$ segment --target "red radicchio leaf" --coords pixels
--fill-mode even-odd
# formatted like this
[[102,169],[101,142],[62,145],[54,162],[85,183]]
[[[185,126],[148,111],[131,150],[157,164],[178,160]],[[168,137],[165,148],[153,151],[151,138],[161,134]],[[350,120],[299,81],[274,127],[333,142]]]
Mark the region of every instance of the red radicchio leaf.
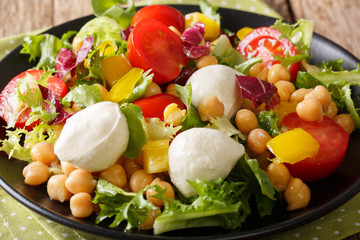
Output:
[[130,26],[125,29],[126,30],[121,31],[121,35],[122,39],[123,40],[127,41],[132,30],[133,30],[134,26]]
[[76,60],[74,54],[71,50],[62,48],[57,56],[56,61],[55,70],[58,71],[55,75],[61,79],[70,71],[76,68],[78,64],[79,64],[86,58],[92,47],[93,46],[94,36],[91,36],[84,39],[82,45],[77,54]]
[[[71,115],[66,112],[63,108],[61,103],[58,97],[53,94],[51,90],[47,88],[40,85],[39,84],[39,88],[43,97],[43,99],[54,104],[55,110],[58,114],[56,118],[49,122],[47,123],[50,125],[58,124],[60,123],[64,123]],[[53,106],[44,101],[44,109],[50,112],[54,111],[53,110]]]
[[202,56],[208,55],[210,52],[210,42],[208,42],[203,46],[197,46],[202,42],[205,31],[205,24],[200,22],[199,22],[194,25],[194,26],[189,28],[184,31],[181,37],[183,41],[183,47],[184,53],[188,58],[192,59],[196,59]]
[[274,84],[263,81],[255,77],[244,76],[236,75],[236,79],[238,84],[240,88],[242,97],[252,100],[255,107],[257,107],[263,103],[267,104],[266,105],[266,109],[273,108],[279,101],[277,94],[277,90]]

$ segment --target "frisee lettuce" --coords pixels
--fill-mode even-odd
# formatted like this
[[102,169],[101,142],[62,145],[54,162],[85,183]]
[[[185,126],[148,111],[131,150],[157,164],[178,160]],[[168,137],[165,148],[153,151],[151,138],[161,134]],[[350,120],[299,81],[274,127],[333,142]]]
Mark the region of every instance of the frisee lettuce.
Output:
[[102,95],[98,86],[94,85],[89,85],[81,84],[83,85],[78,85],[71,89],[62,100],[62,104],[69,107],[72,101],[73,102],[80,104],[83,109],[84,108],[99,102],[103,101],[103,99]]
[[274,137],[280,134],[281,133],[277,126],[277,123],[279,118],[277,114],[272,110],[268,111],[261,111],[257,116],[260,128],[265,130],[271,137]]

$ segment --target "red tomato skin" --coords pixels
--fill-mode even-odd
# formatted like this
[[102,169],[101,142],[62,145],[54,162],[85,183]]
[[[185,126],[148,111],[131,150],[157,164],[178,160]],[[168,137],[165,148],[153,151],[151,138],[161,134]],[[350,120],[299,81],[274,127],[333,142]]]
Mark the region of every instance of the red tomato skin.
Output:
[[63,98],[68,93],[68,89],[64,81],[60,79],[59,78],[54,76],[50,76],[47,81],[46,83],[46,87],[52,91],[52,92],[55,96]]
[[[263,64],[269,68],[273,65],[279,63],[278,61],[274,61],[272,54],[283,57],[285,57],[285,53],[288,52],[290,56],[294,56],[298,53],[294,45],[290,41],[285,38],[278,39],[281,34],[277,29],[272,29],[268,27],[261,27],[257,28],[247,35],[244,39],[239,42],[237,49],[240,52],[248,58],[254,57],[258,57],[258,56],[263,58]],[[290,74],[293,81],[296,79],[297,74],[300,69],[300,62],[294,64],[289,67]]]
[[146,118],[158,118],[162,121],[164,121],[164,117],[163,114],[164,110],[168,105],[172,103],[176,103],[180,109],[186,109],[185,105],[180,98],[169,94],[158,94],[156,95],[134,101],[133,104],[134,104],[142,108],[143,116]]
[[154,76],[153,81],[158,84],[167,83],[177,78],[180,74],[182,66],[186,65],[188,61],[184,55],[182,41],[180,37],[172,31],[165,25],[154,19],[145,19],[137,23],[137,24],[129,35],[128,44],[128,56],[130,64],[134,67],[137,67],[146,70],[152,69]]
[[292,176],[297,177],[305,181],[316,181],[327,177],[336,171],[342,162],[345,155],[349,140],[349,136],[347,132],[331,118],[324,116],[323,121],[313,122],[307,122],[300,119],[296,113],[291,113],[283,118],[282,124],[289,129],[298,128],[298,127],[303,129],[315,138],[314,139],[320,144],[318,153],[315,157],[308,158],[294,164],[286,164]]
[[132,19],[131,25],[134,26],[141,20],[150,18],[155,19],[168,26],[172,26],[174,27],[181,32],[183,32],[185,27],[185,18],[183,14],[181,12],[174,8],[169,6],[163,5],[151,5],[142,8],[138,11],[137,12]]

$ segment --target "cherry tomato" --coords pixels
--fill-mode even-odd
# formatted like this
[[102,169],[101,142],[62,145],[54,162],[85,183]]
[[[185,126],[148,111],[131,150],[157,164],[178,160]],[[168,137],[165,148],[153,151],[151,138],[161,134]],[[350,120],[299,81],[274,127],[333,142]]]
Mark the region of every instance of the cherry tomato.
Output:
[[[268,27],[261,27],[257,28],[247,35],[244,39],[239,42],[237,49],[239,51],[248,58],[255,57],[262,57],[264,63],[269,69],[273,64],[280,63],[275,61],[273,55],[284,57],[287,52],[290,56],[294,56],[298,53],[294,45],[290,41],[285,38],[278,39],[281,34],[277,29],[272,29]],[[289,70],[291,75],[291,79],[295,80],[298,72],[300,69],[300,62],[299,62],[289,66]]]
[[183,51],[183,47],[181,38],[167,27],[167,26],[154,19],[145,19],[140,22],[139,21],[130,34],[128,42],[128,57],[130,62],[133,67],[137,67],[146,70],[152,69],[154,76],[153,81],[159,84],[168,82],[178,77],[181,71],[182,66],[186,65],[187,61]]
[[328,176],[337,170],[343,160],[349,141],[349,136],[347,132],[331,118],[324,116],[323,120],[318,122],[307,122],[300,119],[296,113],[291,113],[283,118],[282,124],[289,129],[297,128],[301,128],[313,136],[320,146],[318,153],[316,156],[303,160],[292,165],[290,164],[286,164],[293,177],[298,177],[304,181],[314,181],[319,180]]
[[134,102],[132,102],[136,105],[141,107],[143,112],[143,116],[146,118],[159,118],[163,122],[164,118],[163,114],[164,110],[168,105],[172,103],[176,103],[180,109],[186,109],[185,105],[180,98],[169,94],[159,94],[145,98],[140,99]]
[[140,21],[143,19],[153,18],[168,26],[172,26],[174,27],[181,32],[183,32],[185,27],[185,18],[183,14],[176,9],[172,7],[164,5],[150,5],[152,6],[147,6],[142,8],[138,11],[137,12],[132,19],[131,25],[134,26]]
[[[18,98],[17,93],[17,88],[19,80],[27,77],[32,78],[35,80],[39,80],[42,75],[43,75],[44,71],[40,70],[31,69],[21,73],[12,79],[6,86],[0,94],[0,117],[4,119],[9,125],[12,125],[17,128],[27,128],[25,129],[30,130],[35,126],[41,122],[39,120],[34,122],[28,126],[25,125],[30,116],[31,109],[21,105]],[[56,96],[60,97],[64,97],[68,91],[64,81],[56,77],[50,76],[47,82],[47,86]]]

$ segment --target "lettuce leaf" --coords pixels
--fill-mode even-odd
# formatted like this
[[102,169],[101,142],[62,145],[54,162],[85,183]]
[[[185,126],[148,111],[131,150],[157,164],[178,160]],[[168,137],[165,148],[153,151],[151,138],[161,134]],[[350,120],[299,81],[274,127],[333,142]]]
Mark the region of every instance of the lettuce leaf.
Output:
[[221,17],[219,13],[217,13],[218,7],[214,6],[213,6],[206,0],[199,0],[199,6],[202,13],[203,14],[208,17],[216,21],[219,25],[219,27],[221,23],[220,19]]
[[234,68],[247,60],[245,56],[240,53],[240,52],[233,48],[231,43],[229,39],[226,35],[222,34],[218,39],[217,43],[211,52],[211,54],[212,54],[218,58],[220,64],[226,65]]
[[281,34],[279,38],[285,38],[287,39],[295,45],[300,52],[300,54],[304,54],[306,55],[310,54],[310,47],[312,36],[313,36],[314,22],[311,20],[300,19],[294,24],[285,23],[282,19],[278,19],[270,28],[277,29]]
[[203,127],[207,124],[204,122],[202,122],[195,108],[191,105],[192,92],[191,83],[190,85],[182,86],[175,84],[176,91],[178,95],[184,103],[186,105],[187,111],[186,115],[183,120],[181,126],[182,124],[182,131],[184,131],[191,128],[198,127]]
[[151,203],[144,199],[143,192],[146,191],[146,188],[141,190],[137,193],[133,193],[127,192],[104,180],[100,178],[98,181],[96,189],[96,194],[93,200],[93,203],[98,203],[101,210],[96,219],[97,224],[106,219],[114,217],[112,222],[109,226],[110,228],[114,228],[119,225],[124,221],[128,221],[125,230],[125,231],[129,231],[134,228],[138,227],[146,218],[149,212],[157,209]]
[[[131,22],[132,19],[136,12],[136,9],[133,0],[112,0],[108,1],[98,0],[92,0],[91,2],[94,14],[98,17],[105,16],[110,18],[117,22],[124,29],[130,26]],[[125,11],[122,7],[118,6],[121,4],[125,4],[128,3],[128,7]]]
[[262,62],[262,58],[260,57],[252,57],[254,58],[250,58],[250,59],[235,66],[234,65],[235,70],[236,70],[247,76],[249,73],[250,68],[254,65]]
[[51,69],[55,67],[55,63],[57,55],[61,48],[68,48],[68,49],[72,48],[71,44],[68,39],[77,32],[75,31],[70,31],[62,35],[64,36],[60,39],[53,35],[49,34],[42,34],[35,36],[27,36],[24,40],[23,47],[20,52],[22,54],[29,54],[30,56],[29,61],[35,61],[39,58],[37,65],[34,67],[37,69]]
[[169,139],[173,139],[175,135],[182,127],[180,126],[174,127],[171,125],[166,125],[162,120],[161,122],[159,118],[149,118],[148,120],[143,122],[145,132],[149,141],[164,140]]
[[130,96],[122,102],[132,102],[142,97],[144,94],[146,90],[146,89],[152,81],[154,75],[152,72],[150,75],[151,70],[151,69],[142,74],[141,78],[137,81],[135,86]]
[[280,134],[281,133],[277,126],[277,122],[279,118],[276,113],[272,110],[268,111],[261,111],[257,116],[260,128],[264,129],[265,131],[269,133],[270,136],[274,137]]
[[81,104],[81,108],[85,108],[96,103],[103,101],[103,99],[102,95],[98,86],[94,85],[89,85],[81,84],[83,85],[78,85],[71,89],[67,94],[62,100],[63,105],[68,106],[70,106],[71,102],[73,102]]
[[125,116],[127,120],[130,135],[128,145],[126,151],[122,155],[128,158],[134,158],[140,155],[142,148],[147,142],[147,138],[146,133],[142,124],[143,118],[143,116],[142,111],[140,107],[131,103],[123,103],[120,108],[122,112]]

